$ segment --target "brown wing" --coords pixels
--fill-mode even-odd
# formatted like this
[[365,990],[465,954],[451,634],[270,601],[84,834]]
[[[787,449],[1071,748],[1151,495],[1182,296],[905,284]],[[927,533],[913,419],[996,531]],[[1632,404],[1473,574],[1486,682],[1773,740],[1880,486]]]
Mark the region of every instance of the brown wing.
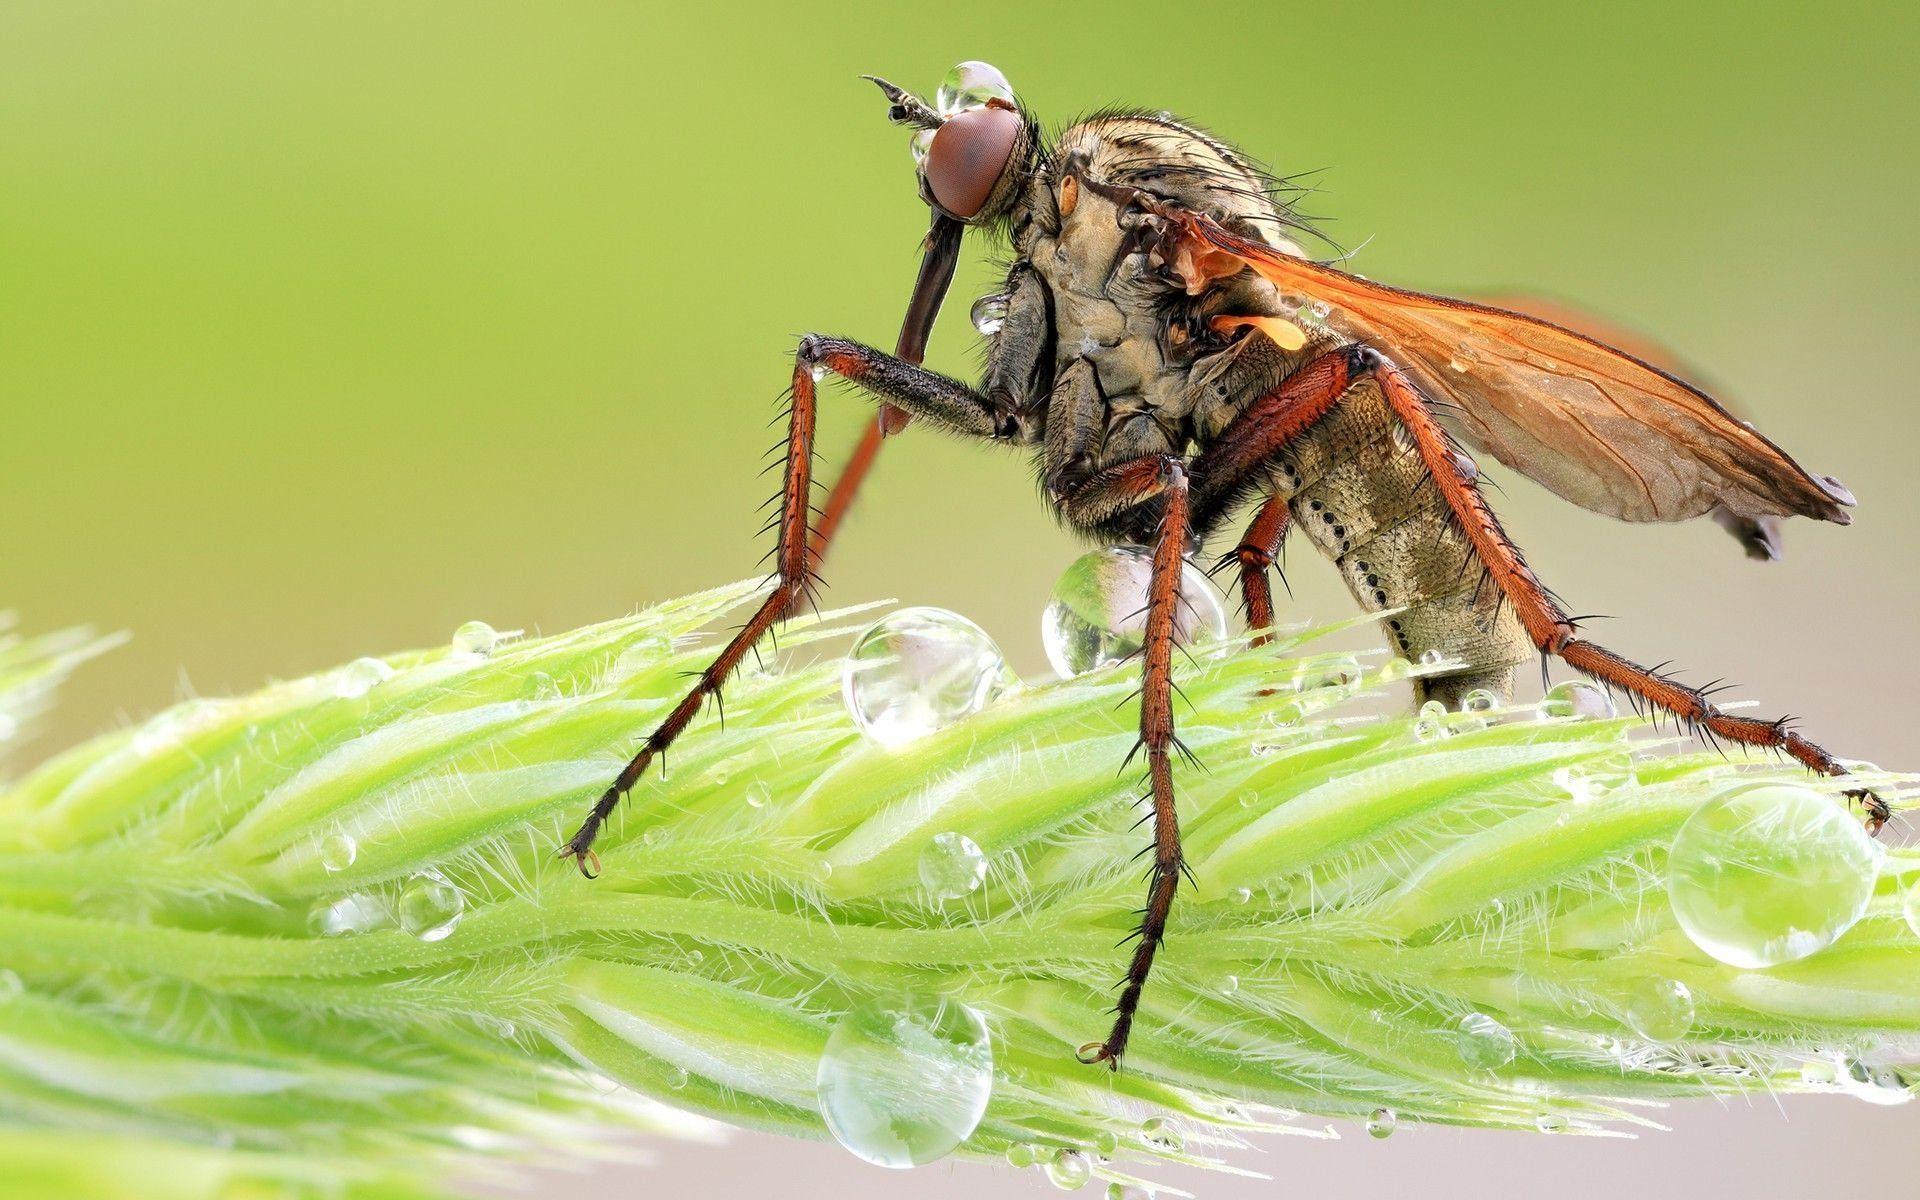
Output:
[[1498,308],[1378,284],[1235,235],[1200,215],[1179,216],[1201,242],[1240,259],[1284,292],[1328,308],[1325,324],[1388,355],[1434,399],[1464,440],[1587,509],[1631,521],[1679,521],[1714,512],[1749,521],[1799,514],[1845,525],[1853,498],[1837,481],[1807,472],[1774,444],[1699,390],[1644,360],[1550,321]]

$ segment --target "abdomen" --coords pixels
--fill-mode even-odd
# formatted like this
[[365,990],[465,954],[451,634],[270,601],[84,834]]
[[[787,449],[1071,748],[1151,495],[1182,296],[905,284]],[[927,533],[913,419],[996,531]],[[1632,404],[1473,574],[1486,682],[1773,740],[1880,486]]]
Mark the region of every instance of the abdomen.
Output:
[[1415,682],[1416,702],[1435,698],[1454,708],[1468,691],[1484,687],[1503,700],[1511,697],[1514,665],[1537,656],[1533,644],[1454,521],[1410,439],[1405,436],[1372,382],[1357,384],[1331,412],[1291,448],[1275,477],[1287,493],[1297,529],[1335,562],[1353,595],[1367,611],[1405,608],[1387,619],[1387,631],[1396,651],[1416,662],[1431,652],[1466,664],[1465,668]]

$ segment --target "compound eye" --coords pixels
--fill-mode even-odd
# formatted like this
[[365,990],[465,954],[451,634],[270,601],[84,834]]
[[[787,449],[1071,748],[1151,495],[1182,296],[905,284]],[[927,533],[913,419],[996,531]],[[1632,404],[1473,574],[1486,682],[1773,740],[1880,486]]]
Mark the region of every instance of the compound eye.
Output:
[[1023,123],[1017,111],[997,104],[963,110],[945,121],[935,133],[924,164],[925,178],[935,201],[950,214],[964,220],[976,216],[988,201],[1006,168],[1020,136]]

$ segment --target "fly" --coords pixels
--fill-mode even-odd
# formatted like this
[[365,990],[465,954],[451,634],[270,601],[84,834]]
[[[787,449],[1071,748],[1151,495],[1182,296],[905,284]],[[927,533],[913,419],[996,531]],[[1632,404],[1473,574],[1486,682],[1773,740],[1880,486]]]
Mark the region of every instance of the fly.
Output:
[[[1153,865],[1138,934],[1107,1037],[1081,1047],[1081,1060],[1118,1066],[1184,870],[1174,795],[1175,719],[1170,665],[1183,560],[1246,510],[1252,519],[1224,562],[1236,572],[1257,643],[1274,622],[1270,568],[1294,528],[1335,563],[1363,608],[1391,610],[1386,632],[1401,655],[1460,664],[1416,681],[1416,701],[1458,702],[1476,688],[1510,696],[1515,665],[1549,656],[1675,717],[1708,738],[1783,752],[1821,775],[1846,775],[1840,761],[1781,721],[1726,714],[1704,694],[1590,641],[1534,574],[1482,495],[1470,447],[1590,510],[1634,522],[1716,518],[1763,558],[1778,554],[1777,522],[1794,514],[1845,525],[1854,498],[1832,477],[1813,474],[1698,388],[1584,318],[1445,298],[1376,283],[1310,259],[1295,238],[1304,228],[1266,174],[1233,147],[1165,113],[1106,112],[1070,126],[1049,143],[994,67],[962,63],[930,102],[876,77],[893,122],[913,129],[919,193],[933,214],[922,263],[893,355],[837,336],[805,335],[795,355],[773,591],[612,782],[562,852],[592,876],[596,835],[620,799],[684,730],[762,636],[815,586],[815,570],[884,438],[916,420],[1030,452],[1056,515],[1093,541],[1151,547],[1139,738],[1152,803]],[[990,351],[982,380],[969,385],[919,366],[969,227],[1003,237],[1015,251],[1003,294],[989,305]],[[831,373],[877,400],[880,412],[810,528],[817,380]],[[1880,797],[1855,790],[1876,833],[1889,812]]]

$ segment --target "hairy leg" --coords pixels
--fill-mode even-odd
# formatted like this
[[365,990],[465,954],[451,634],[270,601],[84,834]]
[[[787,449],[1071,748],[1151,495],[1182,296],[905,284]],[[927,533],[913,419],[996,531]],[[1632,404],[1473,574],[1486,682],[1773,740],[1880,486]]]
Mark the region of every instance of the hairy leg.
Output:
[[1237,546],[1221,563],[1234,562],[1238,567],[1248,627],[1255,632],[1250,644],[1257,646],[1271,643],[1275,615],[1272,590],[1268,572],[1275,563],[1291,522],[1291,513],[1286,499],[1271,495],[1263,504]]
[[574,859],[582,872],[592,878],[600,867],[593,847],[608,817],[656,758],[662,757],[710,698],[719,696],[726,680],[753,646],[808,593],[814,579],[809,551],[809,519],[816,416],[816,368],[835,372],[909,411],[965,431],[991,437],[997,422],[987,402],[959,383],[852,342],[811,336],[801,340],[792,377],[788,432],[778,514],[774,523],[777,534],[774,589],[698,678],[694,686],[669,713],[600,796],[576,833],[561,849],[560,856]]
[[1171,754],[1179,745],[1175,732],[1171,667],[1180,583],[1189,531],[1188,478],[1184,465],[1174,458],[1141,459],[1156,469],[1166,502],[1154,548],[1144,641],[1139,742],[1135,753],[1144,751],[1150,786],[1154,840],[1147,901],[1141,917],[1136,943],[1115,1009],[1115,1020],[1105,1041],[1081,1046],[1079,1056],[1086,1063],[1106,1062],[1116,1069],[1127,1045],[1139,1002],[1165,931],[1180,876],[1184,870],[1171,770]]

